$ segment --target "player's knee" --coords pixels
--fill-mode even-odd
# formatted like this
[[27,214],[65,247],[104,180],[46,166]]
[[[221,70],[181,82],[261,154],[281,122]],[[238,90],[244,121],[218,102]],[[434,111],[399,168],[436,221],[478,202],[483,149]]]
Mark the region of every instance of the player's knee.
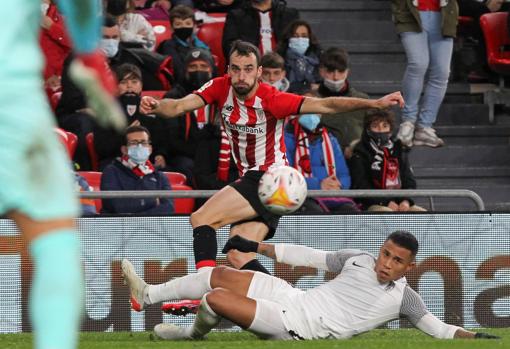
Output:
[[227,260],[234,268],[239,269],[252,259],[253,259],[253,255],[252,257],[251,254],[243,253],[238,251],[230,250],[227,254]]
[[206,298],[207,303],[209,306],[213,311],[217,312],[221,309],[227,304],[231,301],[231,292],[225,289],[221,288],[215,288],[215,289],[207,293]]
[[207,214],[202,212],[203,211],[199,210],[194,212],[190,215],[190,223],[192,227],[193,228],[194,228],[205,225],[209,226],[216,230],[220,227],[219,222],[214,220],[207,216]]

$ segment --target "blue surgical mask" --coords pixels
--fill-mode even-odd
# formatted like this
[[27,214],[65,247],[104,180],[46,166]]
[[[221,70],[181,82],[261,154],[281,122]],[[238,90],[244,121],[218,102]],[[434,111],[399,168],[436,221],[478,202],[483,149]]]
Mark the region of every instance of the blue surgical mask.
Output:
[[149,158],[151,152],[150,151],[149,147],[140,144],[136,145],[133,145],[128,147],[128,157],[134,162],[138,164],[145,164],[145,163]]
[[120,41],[117,39],[101,39],[99,45],[99,47],[108,58],[112,58],[113,57],[118,53],[119,43]]
[[289,48],[293,49],[295,52],[303,56],[309,47],[309,38],[299,37],[293,37],[289,39]]
[[321,119],[320,115],[316,114],[304,114],[299,117],[298,121],[301,126],[309,131],[314,131],[320,123]]

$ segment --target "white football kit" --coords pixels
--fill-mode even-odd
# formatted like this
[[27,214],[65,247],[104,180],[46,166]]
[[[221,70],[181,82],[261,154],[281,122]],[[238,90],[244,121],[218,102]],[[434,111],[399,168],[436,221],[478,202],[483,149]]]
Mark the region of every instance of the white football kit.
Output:
[[321,339],[330,338],[345,339],[381,326],[389,321],[403,317],[407,318],[414,326],[436,338],[453,338],[459,327],[446,324],[429,312],[420,296],[407,285],[405,278],[396,281],[381,284],[377,279],[374,269],[376,259],[369,253],[359,250],[342,250],[335,252],[328,252],[301,246],[282,244],[275,244],[276,261],[296,266],[308,266],[339,273],[334,279],[319,286],[306,291],[295,288],[281,279],[257,272],[248,291],[248,297],[253,298],[258,302],[255,318],[249,329],[262,337],[276,339]]

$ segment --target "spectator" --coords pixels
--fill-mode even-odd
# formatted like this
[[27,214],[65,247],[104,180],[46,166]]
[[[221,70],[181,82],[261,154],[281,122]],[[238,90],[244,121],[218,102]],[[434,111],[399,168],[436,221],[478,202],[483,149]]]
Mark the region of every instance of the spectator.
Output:
[[[81,216],[92,216],[97,214],[97,212],[94,199],[90,199],[80,198],[81,210]],[[74,172],[74,177],[76,189],[77,192],[90,192],[94,190],[89,184],[85,178],[78,173]]]
[[[190,182],[192,178],[194,162],[197,150],[197,146],[201,136],[201,129],[207,124],[214,122],[216,111],[214,105],[208,105],[193,112],[190,112],[176,118],[166,120],[168,124],[169,130],[171,137],[168,138],[168,152],[170,160],[167,163],[166,170],[180,172],[185,174]],[[209,51],[201,49],[195,48],[188,53],[184,61],[185,74],[182,84],[177,85],[165,95],[165,98],[179,99],[198,89],[216,75],[214,73],[214,61]]]
[[402,91],[405,103],[402,113],[402,121],[397,136],[404,146],[422,145],[437,147],[444,145],[444,141],[436,135],[436,131],[433,127],[441,104],[446,92],[450,70],[450,65],[453,47],[453,39],[456,35],[456,31],[458,19],[458,8],[456,0],[443,1],[437,0],[412,2],[405,0],[393,0],[392,5],[393,19],[406,53],[407,65],[402,84]]
[[185,75],[185,65],[184,63],[186,55],[195,48],[199,48],[209,50],[209,47],[197,37],[195,33],[196,29],[196,24],[193,9],[186,6],[181,5],[179,6],[175,6],[170,12],[170,21],[173,32],[173,36],[171,39],[163,41],[158,48],[158,52],[164,55],[171,55],[173,62],[175,80],[179,83],[182,83]]
[[149,21],[154,20],[165,20],[169,21],[169,12],[172,7],[172,2],[169,0],[149,0],[145,2],[143,9],[137,9],[137,13],[139,13],[143,16]]
[[262,71],[261,80],[266,83],[270,84],[274,87],[280,91],[285,92],[289,89],[290,84],[288,79],[286,78],[285,63],[284,59],[276,52],[269,52],[262,57],[261,60]]
[[285,1],[279,0],[245,0],[241,7],[233,10],[227,14],[222,40],[222,44],[225,57],[229,57],[229,53],[233,42],[238,39],[252,43],[260,49],[261,54],[274,51],[280,35],[291,21],[299,18],[299,14],[297,10],[293,8],[288,8]]
[[[302,173],[306,181],[309,190],[331,190],[350,189],[351,181],[348,168],[337,139],[324,126],[320,124],[321,116],[317,114],[303,114],[288,123],[285,132],[285,141],[287,149],[287,156],[290,165]],[[304,205],[305,211],[314,212],[352,212],[357,211],[356,205],[350,198],[336,198],[307,199]]]
[[[416,189],[416,182],[408,160],[407,153],[403,151],[401,141],[391,137],[394,125],[394,115],[391,111],[377,110],[370,110],[364,120],[364,130],[360,141],[354,149],[353,155],[350,161],[350,166],[352,182],[352,189]],[[418,206],[409,198],[365,198],[358,200],[365,210],[386,212],[399,211],[424,211],[424,209]]]
[[[104,169],[101,179],[101,191],[118,190],[128,190],[132,191],[145,190],[171,190],[167,177],[161,172],[154,168],[149,159],[152,149],[149,132],[147,129],[141,126],[131,126],[126,129],[124,145],[121,148],[122,156]],[[102,213],[111,213],[124,214],[128,213],[145,214],[169,214],[173,213],[173,201],[163,198],[148,198],[138,199],[130,198],[128,199],[103,199]]]
[[[142,74],[139,68],[131,64],[127,63],[116,67],[115,74],[118,81],[119,101],[125,112],[127,120],[127,124],[132,126],[139,125],[146,127],[152,136],[152,143],[153,149],[151,158],[156,168],[161,169],[166,167],[166,162],[168,158],[166,151],[169,132],[165,120],[140,114],[139,107],[143,85],[142,82]],[[112,129],[107,129],[98,126],[94,128],[94,145],[98,155],[100,168],[102,170],[105,166],[109,164],[117,157],[121,155],[120,149],[124,141],[123,135],[120,135]]]
[[151,51],[155,49],[156,38],[151,24],[140,14],[134,12],[134,4],[129,0],[108,0],[106,10],[107,13],[115,17],[120,28],[120,41],[131,47],[144,48]]
[[45,65],[43,75],[46,84],[46,88],[50,93],[60,90],[60,80],[65,59],[71,51],[71,43],[66,31],[63,18],[53,1],[49,0],[42,0],[41,5],[42,16],[40,25],[41,27],[39,40],[42,51],[45,58]]
[[[363,98],[369,98],[368,95],[355,89],[350,83],[348,79],[350,71],[349,66],[349,58],[348,54],[344,49],[333,47],[325,51],[321,57],[319,71],[322,81],[318,89],[319,97],[326,97],[337,96]],[[321,121],[335,136],[339,140],[344,151],[344,155],[348,160],[352,154],[353,144],[358,141],[361,136],[363,129],[363,122],[366,112],[365,110],[360,110],[344,113],[323,115]]]
[[197,10],[208,12],[222,12],[226,13],[234,9],[239,7],[244,0],[193,0],[194,6]]
[[318,41],[314,35],[308,22],[301,20],[295,20],[287,26],[279,43],[278,51],[281,56],[285,58],[285,66],[290,86],[289,91],[299,93],[302,91],[317,88],[320,81],[319,70],[319,59],[321,51]]

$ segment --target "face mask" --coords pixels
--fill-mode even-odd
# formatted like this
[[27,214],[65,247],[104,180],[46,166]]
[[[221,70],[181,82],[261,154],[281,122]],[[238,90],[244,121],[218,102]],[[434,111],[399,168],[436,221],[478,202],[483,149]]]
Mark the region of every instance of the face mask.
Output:
[[194,90],[198,89],[208,81],[212,78],[209,72],[203,71],[196,71],[188,73],[188,76],[187,80],[189,87],[193,89]]
[[138,113],[138,111],[141,99],[141,96],[135,93],[128,92],[123,94],[118,97],[120,104],[123,106],[126,113],[129,117],[133,117],[134,115]]
[[309,131],[313,131],[316,129],[320,122],[321,118],[319,115],[315,114],[304,114],[299,117],[298,121],[301,126]]
[[335,92],[339,92],[344,87],[345,83],[345,79],[343,80],[336,80],[338,81],[328,79],[324,79],[324,86],[328,89]]
[[368,130],[367,131],[368,136],[374,140],[379,147],[386,145],[390,139],[391,135],[391,132],[375,132]]
[[100,44],[99,42],[99,47],[109,59],[115,56],[118,52],[119,44],[120,40],[116,39],[101,39]]
[[46,15],[49,8],[49,4],[45,3],[41,3],[41,11],[43,16]]
[[150,155],[150,149],[147,147],[140,144],[138,145],[133,145],[128,147],[128,157],[134,162],[138,164],[145,164],[148,159]]
[[286,92],[289,87],[289,81],[285,78],[283,78],[271,84],[274,87],[278,90],[282,92]]
[[304,55],[307,50],[309,46],[309,38],[296,38],[294,37],[289,39],[289,48],[290,48],[300,55]]
[[177,28],[173,30],[175,31],[173,32],[180,40],[185,41],[192,35],[193,31],[193,27],[185,27],[181,28]]

